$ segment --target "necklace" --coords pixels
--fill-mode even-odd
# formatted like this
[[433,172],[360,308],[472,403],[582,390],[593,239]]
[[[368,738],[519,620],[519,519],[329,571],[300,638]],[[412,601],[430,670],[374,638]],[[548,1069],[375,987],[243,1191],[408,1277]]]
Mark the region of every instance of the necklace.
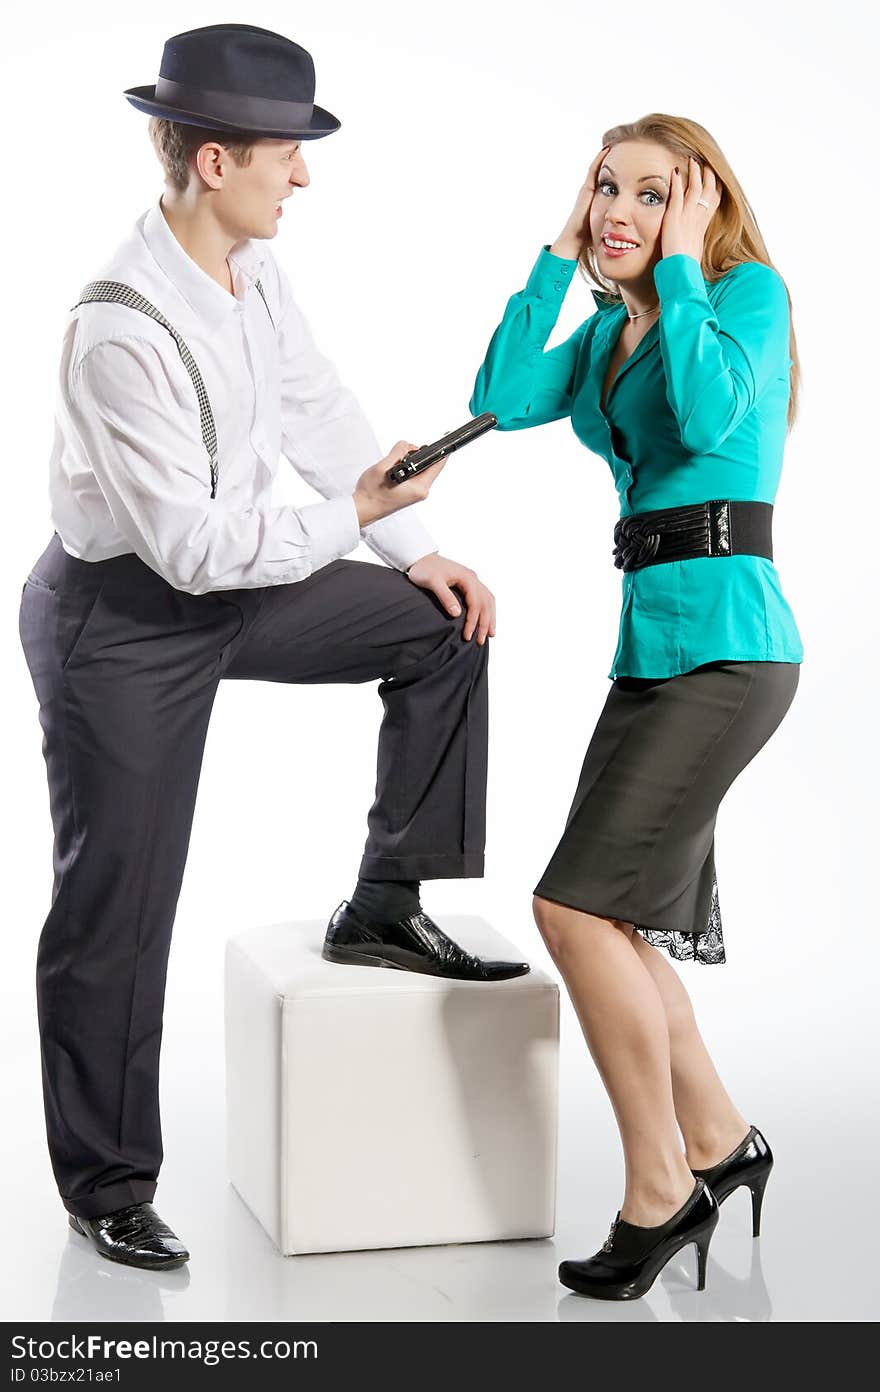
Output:
[[632,315],[628,314],[628,319],[633,320],[653,312],[660,307],[659,302],[658,304],[648,310]]

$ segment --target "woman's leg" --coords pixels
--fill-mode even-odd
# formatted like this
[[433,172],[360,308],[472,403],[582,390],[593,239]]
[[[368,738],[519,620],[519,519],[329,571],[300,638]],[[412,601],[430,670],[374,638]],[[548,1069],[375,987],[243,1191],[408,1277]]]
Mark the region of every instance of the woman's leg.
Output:
[[684,1204],[695,1185],[681,1145],[676,1119],[671,1077],[670,1040],[666,1012],[659,990],[632,941],[632,925],[574,910],[535,896],[534,909],[537,925],[564,979],[589,1047],[611,1101],[621,1134],[626,1170],[626,1188],[620,1214],[625,1221],[642,1226],[655,1226],[664,1222]]
[[749,1124],[734,1106],[713,1064],[697,1026],[690,998],[678,974],[662,953],[634,930],[631,941],[641,962],[649,973],[663,1003],[669,1038],[671,1077],[676,1117],[685,1142],[688,1165],[693,1169],[708,1168],[727,1156],[742,1140],[749,1129]]

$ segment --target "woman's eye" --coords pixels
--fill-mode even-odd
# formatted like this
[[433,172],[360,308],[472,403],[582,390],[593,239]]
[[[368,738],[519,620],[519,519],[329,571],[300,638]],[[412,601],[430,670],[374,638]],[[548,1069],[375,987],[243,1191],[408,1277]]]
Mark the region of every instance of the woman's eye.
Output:
[[[645,206],[654,207],[663,202],[662,196],[655,191],[651,190],[644,190],[641,196],[653,200]],[[609,181],[604,181],[597,186],[599,192],[603,193],[610,190],[612,196],[617,193],[617,189],[615,185]]]

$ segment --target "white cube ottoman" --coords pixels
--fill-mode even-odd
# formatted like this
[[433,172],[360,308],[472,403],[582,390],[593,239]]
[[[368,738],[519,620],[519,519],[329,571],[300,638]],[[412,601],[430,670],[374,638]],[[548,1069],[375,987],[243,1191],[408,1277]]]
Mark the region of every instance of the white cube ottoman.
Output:
[[[559,996],[557,984],[539,971],[498,983],[453,982],[402,971],[326,963],[320,956],[326,924],[314,920],[253,928],[228,941],[225,964],[225,1011],[228,1165],[234,1187],[284,1255],[551,1236],[555,1228]],[[439,925],[463,946],[483,957],[521,959],[522,953],[478,917],[444,917]]]

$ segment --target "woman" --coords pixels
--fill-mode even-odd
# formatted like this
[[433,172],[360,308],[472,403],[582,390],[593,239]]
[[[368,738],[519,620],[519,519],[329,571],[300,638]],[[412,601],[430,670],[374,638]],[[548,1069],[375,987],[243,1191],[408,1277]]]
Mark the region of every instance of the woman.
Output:
[[[719,1202],[742,1183],[751,1188],[755,1236],[772,1156],[768,1144],[732,1103],[700,1038],[687,992],[665,955],[718,964],[725,958],[714,870],[714,826],[724,792],[780,724],[796,692],[803,646],[772,562],[770,523],[787,431],[794,417],[798,370],[787,288],[773,267],[748,202],[715,140],[696,122],[656,113],[608,132],[559,238],[541,251],[524,290],[511,298],[477,377],[470,410],[497,414],[500,429],[522,429],[569,416],[578,439],[609,462],[621,504],[613,558],[623,573],[623,602],[611,689],[591,740],[564,833],[534,893],[535,920],[565,982],[618,1120],[626,1165],[625,1197],[605,1245],[589,1260],[562,1262],[559,1279],[573,1290],[600,1298],[627,1299],[643,1295],[669,1257],[688,1243],[697,1245],[699,1290]],[[592,277],[597,311],[561,346],[544,351],[576,265]]]

